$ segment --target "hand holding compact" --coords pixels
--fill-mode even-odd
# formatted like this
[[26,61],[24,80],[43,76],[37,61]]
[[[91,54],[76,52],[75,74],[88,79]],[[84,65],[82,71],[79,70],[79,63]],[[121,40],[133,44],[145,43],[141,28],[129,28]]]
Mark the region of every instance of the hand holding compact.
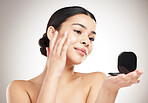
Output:
[[108,73],[112,76],[108,76],[105,81],[106,82],[104,82],[108,89],[109,88],[110,88],[118,90],[120,88],[129,86],[133,84],[138,83],[141,81],[139,80],[138,80],[141,75],[142,75],[143,71],[143,69],[136,69],[137,67],[137,58],[135,54],[136,53],[130,52],[122,52],[118,57],[118,69],[119,73]]
[[104,84],[104,86],[110,90],[119,90],[120,88],[129,86],[133,84],[139,83],[141,81],[137,79],[139,79],[139,78],[143,73],[143,69],[136,69],[136,70],[127,74],[120,74],[116,76],[109,76],[105,79]]

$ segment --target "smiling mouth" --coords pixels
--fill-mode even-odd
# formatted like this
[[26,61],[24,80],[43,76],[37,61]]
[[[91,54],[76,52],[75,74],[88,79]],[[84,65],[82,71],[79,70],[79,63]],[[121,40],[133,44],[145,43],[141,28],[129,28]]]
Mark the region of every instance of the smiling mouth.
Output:
[[75,48],[77,47],[73,48],[81,55],[83,55],[81,56],[87,55],[87,51],[85,49]]

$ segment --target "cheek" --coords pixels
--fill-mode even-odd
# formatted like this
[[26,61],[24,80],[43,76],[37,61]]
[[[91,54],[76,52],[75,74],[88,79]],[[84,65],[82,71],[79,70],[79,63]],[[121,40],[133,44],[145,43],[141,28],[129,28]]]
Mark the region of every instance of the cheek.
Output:
[[72,33],[68,33],[68,38],[70,38],[70,44],[73,43],[77,42],[79,39],[77,35],[76,37],[76,35]]
[[93,49],[93,45],[91,44],[89,48],[88,54],[90,54],[91,53]]

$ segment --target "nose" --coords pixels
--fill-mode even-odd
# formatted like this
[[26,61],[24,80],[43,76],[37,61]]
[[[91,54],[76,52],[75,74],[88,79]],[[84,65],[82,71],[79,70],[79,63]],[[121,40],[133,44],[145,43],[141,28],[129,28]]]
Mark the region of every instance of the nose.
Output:
[[85,47],[89,47],[90,43],[90,41],[87,34],[83,34],[85,35],[81,35],[80,42],[80,44],[84,45]]
[[83,45],[86,47],[90,46],[89,45],[89,42],[85,40],[86,41],[82,40],[81,43]]

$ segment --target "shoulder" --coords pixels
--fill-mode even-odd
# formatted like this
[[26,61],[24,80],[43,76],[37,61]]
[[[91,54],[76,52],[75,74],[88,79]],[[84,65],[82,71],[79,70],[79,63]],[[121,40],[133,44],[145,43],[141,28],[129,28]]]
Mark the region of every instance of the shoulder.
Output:
[[90,87],[100,88],[106,78],[106,75],[104,73],[100,72],[91,72],[93,73],[89,73],[86,75],[86,79],[85,80],[92,86]]
[[23,87],[26,83],[26,81],[22,80],[16,80],[12,81],[8,86],[8,89],[19,88],[23,88]]
[[10,93],[10,95],[15,93],[18,92],[26,92],[26,88],[27,82],[24,80],[15,80],[11,82],[7,87],[7,94],[9,95]]
[[106,77],[106,75],[102,72],[91,72],[93,73],[88,73],[88,75],[95,77]]
[[18,90],[22,91],[27,92],[27,90],[31,88],[33,85],[33,83],[29,80],[15,80],[11,82],[10,83],[7,87],[7,90],[10,91]]
[[25,91],[25,88],[28,83],[28,81],[22,80],[16,80],[12,81],[8,86],[8,89],[15,89],[13,88],[24,89]]
[[99,80],[100,81],[105,79],[106,77],[106,75],[104,73],[100,72],[94,72],[86,74],[87,79],[91,79],[91,81],[98,81]]
[[7,97],[7,101],[11,103],[12,101],[16,103],[19,103],[16,101],[21,101],[21,99],[28,101],[30,101],[29,96],[26,90],[26,86],[28,85],[28,82],[24,80],[15,80],[13,81],[8,85],[6,93]]
[[104,73],[100,72],[91,72],[93,73],[88,73],[86,76],[86,80],[88,84],[89,82],[90,88],[88,93],[87,102],[88,103],[95,103],[95,101],[99,92],[102,85],[106,77],[106,75]]
[[102,83],[106,77],[106,76],[103,72],[99,72],[85,73],[78,73],[77,71],[77,75],[79,75],[82,79],[83,77],[84,82],[88,82],[87,83],[92,85],[98,83],[98,84],[102,84]]

